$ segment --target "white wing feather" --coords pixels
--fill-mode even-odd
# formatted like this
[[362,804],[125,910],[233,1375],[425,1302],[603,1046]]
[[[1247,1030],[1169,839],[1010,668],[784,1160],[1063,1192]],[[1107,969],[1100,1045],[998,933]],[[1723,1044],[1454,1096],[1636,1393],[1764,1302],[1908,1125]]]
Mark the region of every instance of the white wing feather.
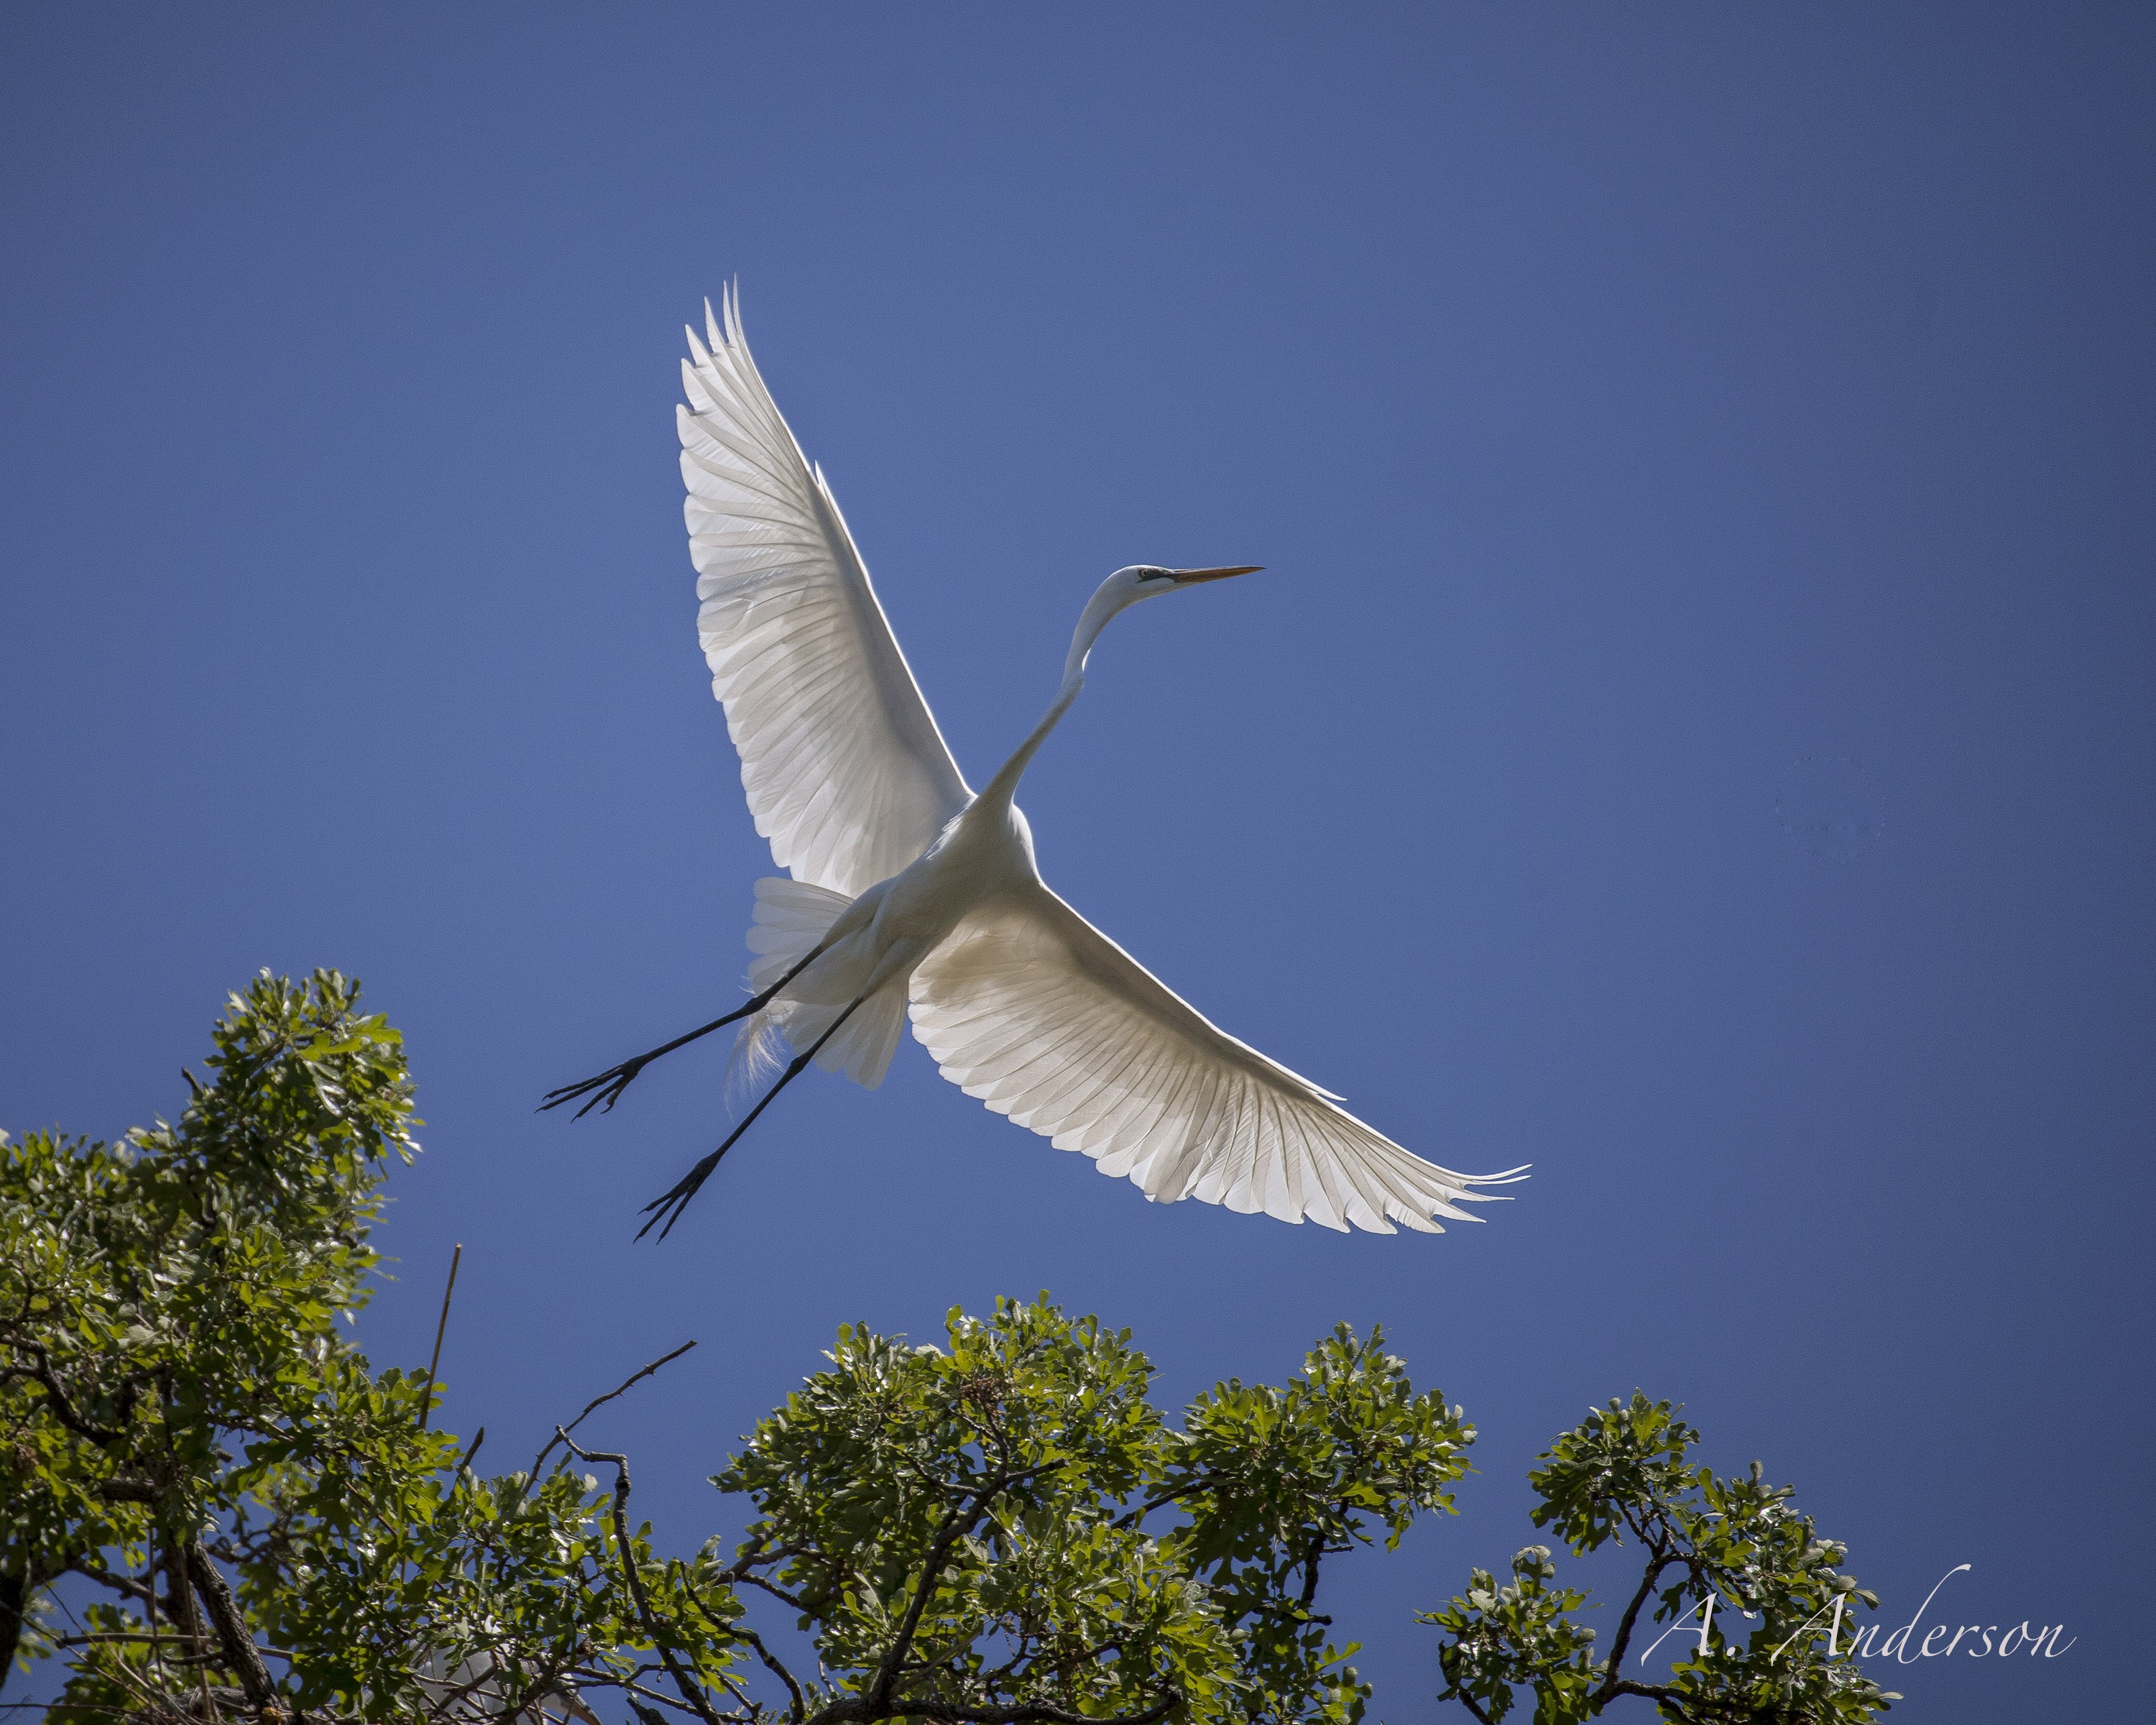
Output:
[[1469,1189],[1517,1179],[1521,1171],[1479,1176],[1457,1173],[1420,1159],[1347,1112],[1326,1092],[1211,1024],[1045,886],[1033,881],[976,908],[913,974],[911,1005],[914,1031],[947,1077],[994,1111],[1096,1162],[1101,1173],[1127,1177],[1156,1202],[1191,1198],[1292,1221],[1390,1233],[1395,1222],[1419,1231],[1443,1232],[1435,1218],[1481,1220],[1457,1206],[1493,1197]]
[[708,343],[687,332],[692,357],[682,366],[687,405],[677,410],[691,553],[698,573],[700,638],[742,766],[744,787],[758,833],[770,841],[775,862],[794,877],[852,897],[902,870],[972,798],[897,644],[828,485],[806,459],[760,377],[742,334],[737,297],[725,295],[722,326],[706,305]]

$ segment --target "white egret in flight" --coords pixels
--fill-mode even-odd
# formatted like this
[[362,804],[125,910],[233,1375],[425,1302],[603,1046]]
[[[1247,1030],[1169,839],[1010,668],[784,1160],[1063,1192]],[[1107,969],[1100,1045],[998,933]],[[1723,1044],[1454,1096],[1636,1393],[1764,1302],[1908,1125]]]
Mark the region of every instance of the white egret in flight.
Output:
[[1344,1230],[1443,1231],[1436,1219],[1481,1219],[1459,1207],[1521,1174],[1463,1175],[1420,1159],[1343,1110],[1338,1098],[1216,1028],[1045,885],[1014,792],[1029,762],[1081,691],[1088,655],[1109,621],[1138,602],[1255,571],[1255,565],[1181,570],[1142,564],[1116,570],[1096,590],[1078,621],[1057,695],[1040,722],[978,793],[962,778],[894,636],[829,485],[804,455],[762,382],[743,336],[736,295],[726,295],[721,324],[706,305],[706,341],[690,331],[678,425],[702,643],[757,829],[792,878],[757,882],[747,1004],[698,1029],[547,1099],[609,1107],[650,1060],[737,1019],[752,1055],[781,1035],[798,1053],[722,1144],[646,1209],[664,1235],[721,1158],[783,1087],[814,1061],[872,1089],[883,1079],[907,1018],[944,1075],[991,1108],[1167,1203],[1188,1198]]

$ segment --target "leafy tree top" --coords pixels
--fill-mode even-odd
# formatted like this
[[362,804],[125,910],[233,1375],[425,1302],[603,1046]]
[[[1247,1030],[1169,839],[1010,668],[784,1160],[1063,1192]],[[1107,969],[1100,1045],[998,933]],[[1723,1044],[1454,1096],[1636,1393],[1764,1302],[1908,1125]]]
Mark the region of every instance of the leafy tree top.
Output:
[[[1473,1434],[1458,1409],[1415,1389],[1379,1336],[1337,1331],[1286,1385],[1216,1384],[1173,1427],[1150,1401],[1153,1371],[1129,1337],[1039,1299],[950,1318],[942,1347],[916,1347],[857,1325],[713,1481],[748,1503],[747,1538],[665,1560],[629,1517],[629,1464],[558,1432],[532,1469],[485,1479],[458,1438],[421,1425],[434,1390],[423,1374],[372,1371],[334,1321],[364,1301],[385,1165],[417,1150],[401,1041],[342,977],[319,972],[301,987],[265,977],[229,1003],[208,1070],[180,1120],[107,1145],[37,1134],[0,1147],[0,1608],[6,1654],[62,1651],[70,1664],[59,1725],[127,1714],[198,1719],[234,1711],[351,1720],[595,1716],[608,1700],[644,1722],[668,1712],[737,1725],[929,1717],[988,1725],[1084,1720],[1356,1721],[1368,1694],[1314,1605],[1323,1559],[1450,1505]],[[814,1671],[791,1671],[751,1620],[772,1609],[791,1614],[816,1649]],[[69,1575],[106,1594],[79,1613],[57,1610],[53,1585]]]
[[[1557,1438],[1528,1480],[1539,1498],[1532,1522],[1553,1530],[1577,1556],[1628,1542],[1641,1552],[1641,1574],[1622,1611],[1605,1657],[1594,1656],[1595,1630],[1578,1621],[1589,1594],[1560,1585],[1549,1547],[1528,1546],[1513,1555],[1509,1584],[1476,1568],[1466,1594],[1420,1620],[1448,1631],[1440,1652],[1445,1692],[1486,1725],[1506,1718],[1522,1686],[1535,1697],[1535,1725],[1574,1725],[1626,1696],[1650,1700],[1672,1725],[1759,1721],[1773,1725],[1861,1725],[1899,1697],[1865,1677],[1845,1645],[1841,1628],[1856,1604],[1876,1609],[1878,1599],[1837,1568],[1847,1553],[1794,1509],[1793,1487],[1768,1485],[1758,1462],[1745,1477],[1725,1478],[1690,1460],[1701,1435],[1671,1406],[1635,1392],[1629,1401],[1613,1400]],[[1661,1682],[1625,1672],[1644,1616],[1693,1648]]]

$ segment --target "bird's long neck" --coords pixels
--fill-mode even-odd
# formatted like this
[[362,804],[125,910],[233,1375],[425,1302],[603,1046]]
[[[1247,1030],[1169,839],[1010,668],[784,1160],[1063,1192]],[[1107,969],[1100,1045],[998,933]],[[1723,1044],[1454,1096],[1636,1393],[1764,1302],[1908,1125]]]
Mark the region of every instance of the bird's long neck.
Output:
[[1013,800],[1018,783],[1037,752],[1075,701],[1084,687],[1086,664],[1092,647],[1106,623],[1129,601],[1105,586],[1089,603],[1075,631],[1059,691],[1040,721],[979,795],[982,802],[998,801],[1007,805]]

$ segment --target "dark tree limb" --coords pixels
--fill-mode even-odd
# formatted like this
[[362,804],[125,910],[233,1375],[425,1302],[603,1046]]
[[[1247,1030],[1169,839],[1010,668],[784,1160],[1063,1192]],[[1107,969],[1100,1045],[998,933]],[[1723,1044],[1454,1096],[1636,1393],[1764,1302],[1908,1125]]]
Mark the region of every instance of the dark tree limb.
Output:
[[11,1573],[0,1573],[0,1689],[3,1687],[14,1667],[32,1589],[25,1577]]
[[[103,1644],[156,1644],[166,1639],[151,1631],[90,1631],[74,1635],[48,1637],[49,1645],[59,1647],[90,1646]],[[175,1663],[202,1662],[207,1661],[221,1661],[224,1656],[220,1649],[213,1649],[192,1655],[172,1656]],[[295,1657],[290,1651],[259,1646],[260,1654],[289,1662]]]
[[277,1707],[276,1690],[230,1589],[198,1543],[187,1542],[180,1548],[186,1568],[205,1607],[229,1665],[239,1677],[248,1702],[259,1710]]
[[1300,1603],[1306,1611],[1312,1602],[1317,1588],[1320,1563],[1325,1550],[1324,1537],[1322,1532],[1313,1535],[1303,1559],[1304,1581],[1300,1597]]
[[1147,1516],[1159,1509],[1180,1502],[1183,1497],[1201,1493],[1211,1488],[1201,1481],[1194,1486],[1182,1487],[1161,1494],[1118,1518],[1113,1524],[1118,1530],[1136,1528]]
[[626,1517],[626,1506],[631,1488],[627,1458],[620,1453],[586,1451],[576,1444],[564,1428],[557,1426],[557,1436],[578,1458],[590,1462],[612,1462],[618,1472],[613,1496],[612,1514],[624,1575],[639,1615],[679,1693],[707,1725],[723,1725],[700,1686],[690,1682],[657,1622],[637,1569]]
[[[181,1548],[167,1539],[161,1559],[166,1573],[168,1604],[177,1608],[176,1615],[190,1646],[191,1656],[200,1655],[208,1645]],[[208,1725],[219,1725],[220,1717],[217,1704],[210,1691],[207,1670],[198,1667],[197,1674],[204,1719]],[[155,1625],[157,1602],[153,1593],[149,1604],[153,1629]],[[151,1571],[153,1590],[155,1568]]]
[[694,1608],[714,1631],[747,1643],[761,1661],[784,1685],[790,1696],[789,1718],[798,1725],[806,1718],[805,1698],[798,1684],[787,1667],[770,1651],[758,1633],[745,1625],[729,1625],[718,1620],[691,1587],[686,1594]]
[[455,1245],[445,1287],[430,1364],[428,1369],[426,1397],[422,1407],[418,1427],[424,1431],[428,1428],[438,1383],[438,1369],[461,1256],[462,1245],[459,1241]]
[[[36,1356],[34,1366],[12,1366],[0,1369],[0,1384],[19,1378],[35,1383],[44,1391],[46,1406],[60,1425],[71,1433],[105,1449],[122,1441],[125,1431],[98,1425],[77,1411],[53,1373],[44,1349],[32,1343],[17,1343],[16,1346]],[[140,1386],[130,1379],[123,1401],[123,1409],[131,1411]]]
[[[1455,1688],[1450,1697],[1459,1702],[1481,1725],[1493,1725],[1490,1716],[1473,1697],[1463,1689]],[[1449,1683],[1455,1681],[1449,1670],[1445,1673]],[[1440,1667],[1444,1666],[1445,1661],[1440,1656]]]
[[921,1574],[892,1640],[871,1681],[865,1698],[870,1719],[890,1717],[892,1692],[928,1600],[957,1542],[974,1525],[998,1486],[980,1487],[971,1506],[956,1504],[947,1510],[923,1560]]
[[1658,1553],[1646,1567],[1639,1586],[1622,1615],[1604,1669],[1605,1679],[1598,1697],[1597,1706],[1621,1692],[1616,1686],[1624,1681],[1620,1674],[1640,1613],[1650,1596],[1660,1575],[1673,1559],[1667,1555]]

